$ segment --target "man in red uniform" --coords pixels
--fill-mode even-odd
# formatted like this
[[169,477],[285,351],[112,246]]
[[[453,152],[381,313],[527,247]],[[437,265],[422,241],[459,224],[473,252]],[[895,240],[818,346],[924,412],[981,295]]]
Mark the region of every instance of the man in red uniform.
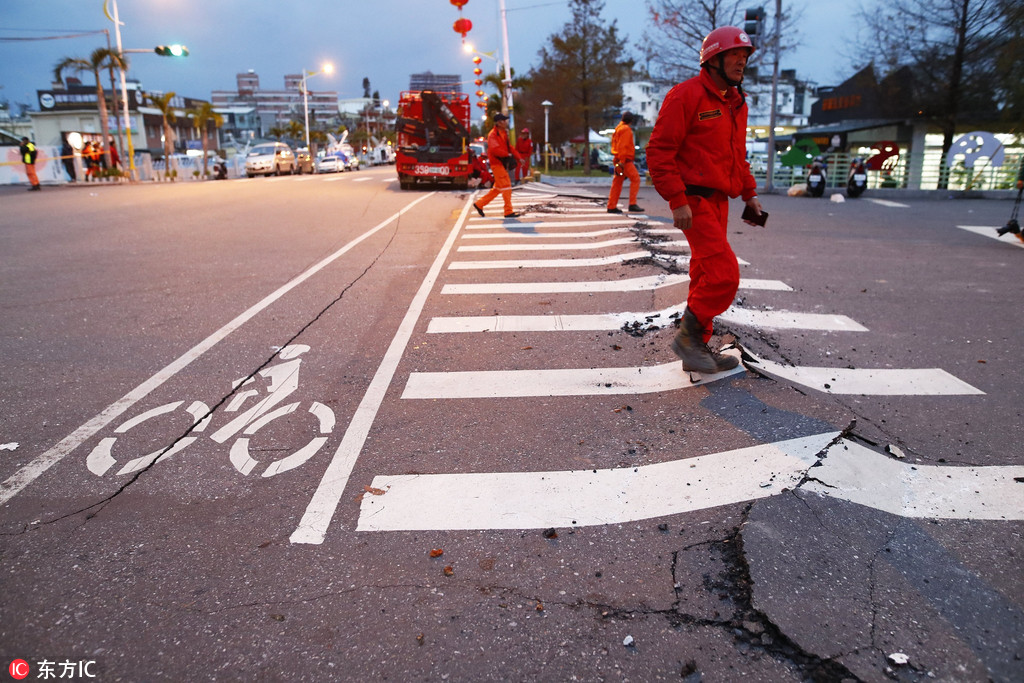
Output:
[[628,212],[643,212],[642,208],[637,205],[637,201],[640,183],[640,177],[635,165],[635,143],[631,125],[634,120],[632,113],[624,112],[621,117],[621,121],[616,128],[611,138],[611,152],[613,156],[614,168],[614,174],[607,207],[609,213],[621,214],[622,212],[617,206],[624,181],[627,177],[630,183]]
[[714,318],[730,306],[740,285],[738,261],[727,240],[728,198],[739,196],[759,216],[762,210],[745,156],[747,109],[740,87],[748,57],[755,50],[747,34],[737,27],[723,27],[710,32],[702,43],[699,75],[673,87],[665,98],[647,149],[648,167],[657,192],[670,203],[674,225],[683,230],[691,250],[689,295],[686,310],[671,348],[682,359],[685,370],[703,373],[723,372],[738,366],[737,358],[713,352],[706,346],[712,335]]
[[534,147],[530,132],[528,128],[523,128],[515,145],[516,150],[520,157],[520,161],[516,168],[516,180],[528,179],[531,174],[530,165]]
[[518,213],[514,211],[511,200],[511,180],[508,173],[519,161],[518,154],[510,143],[508,132],[508,116],[498,112],[494,117],[494,126],[488,136],[488,156],[491,172],[494,178],[494,186],[478,203],[472,204],[481,217],[485,216],[483,208],[501,192],[504,202],[504,218],[510,218],[519,217]]

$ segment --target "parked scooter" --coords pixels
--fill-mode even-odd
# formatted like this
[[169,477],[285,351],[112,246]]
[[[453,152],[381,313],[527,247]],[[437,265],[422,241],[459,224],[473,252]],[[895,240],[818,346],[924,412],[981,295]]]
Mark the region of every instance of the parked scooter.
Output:
[[1015,201],[1010,220],[1001,228],[996,229],[999,237],[1009,233],[1014,235],[1024,243],[1024,233],[1022,233],[1018,220],[1018,214],[1022,196],[1024,190],[1018,190],[1017,196]]
[[810,195],[816,197],[820,197],[824,194],[827,176],[827,169],[823,157],[817,155],[812,162],[807,178],[807,190]]
[[865,190],[867,186],[867,177],[865,163],[863,158],[857,157],[852,161],[847,186],[847,196],[853,198],[859,197]]

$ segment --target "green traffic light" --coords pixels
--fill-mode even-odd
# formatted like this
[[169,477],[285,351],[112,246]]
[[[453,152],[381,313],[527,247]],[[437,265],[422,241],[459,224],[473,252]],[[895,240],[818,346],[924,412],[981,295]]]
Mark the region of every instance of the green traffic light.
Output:
[[179,44],[173,44],[171,45],[161,45],[154,48],[154,52],[158,55],[162,56],[183,57],[187,57],[189,54],[187,47]]

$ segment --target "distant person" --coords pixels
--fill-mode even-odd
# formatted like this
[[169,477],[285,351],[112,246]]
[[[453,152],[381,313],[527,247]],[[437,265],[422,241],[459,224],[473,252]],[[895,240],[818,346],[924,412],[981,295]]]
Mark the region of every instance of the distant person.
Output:
[[111,161],[111,167],[114,169],[120,169],[120,160],[116,145],[114,140],[111,136],[109,139],[109,150]]
[[628,212],[643,212],[642,208],[637,205],[637,201],[640,183],[640,177],[635,165],[635,143],[631,124],[635,121],[631,112],[624,112],[621,117],[621,121],[616,128],[611,139],[611,152],[613,156],[614,172],[607,208],[608,213],[622,214],[617,205],[625,179],[629,178],[630,184]]
[[70,144],[65,133],[63,140],[61,151],[61,162],[71,182],[76,182],[76,176],[74,154],[74,150]]
[[576,152],[574,147],[571,142],[566,142],[563,146],[563,156],[566,170],[573,170],[575,161]]
[[530,167],[534,149],[534,145],[529,128],[523,128],[516,142],[515,147],[520,157],[520,161],[516,168],[516,180],[528,179],[531,175],[531,171]]
[[483,208],[500,193],[503,197],[505,218],[517,218],[520,214],[514,211],[511,199],[512,182],[508,172],[514,169],[519,160],[518,154],[510,142],[508,133],[509,123],[509,116],[499,113],[494,116],[494,126],[488,136],[488,148],[487,153],[491,173],[494,179],[494,184],[492,188],[478,203],[473,203],[474,207],[481,217],[485,216]]
[[26,175],[30,184],[29,191],[38,191],[42,189],[35,169],[35,165],[38,153],[36,146],[26,137],[22,137],[19,149],[20,154],[25,167]]
[[724,372],[739,365],[736,357],[711,351],[707,344],[712,337],[714,319],[732,304],[740,281],[738,261],[727,240],[728,198],[739,196],[758,217],[762,212],[756,193],[756,184],[746,160],[745,138],[747,107],[740,87],[748,59],[755,49],[748,35],[737,27],[721,27],[710,32],[702,43],[699,75],[673,87],[666,96],[647,147],[648,167],[657,192],[669,202],[675,227],[682,229],[691,249],[689,292],[686,309],[672,346],[686,370],[703,373]]

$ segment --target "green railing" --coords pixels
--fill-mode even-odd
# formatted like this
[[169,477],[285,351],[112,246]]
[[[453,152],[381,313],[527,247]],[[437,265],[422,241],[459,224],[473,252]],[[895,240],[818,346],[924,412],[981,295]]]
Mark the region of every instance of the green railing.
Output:
[[[958,158],[952,169],[942,162],[941,151],[928,149],[923,156],[904,153],[893,159],[886,169],[868,172],[868,188],[881,188],[925,190],[937,190],[944,183],[945,189],[958,191],[969,190],[996,190],[1014,188],[1024,151],[1016,150],[1007,152],[1002,166],[996,167],[983,158],[971,169],[965,168],[962,158]],[[828,187],[838,189],[846,186],[852,160],[856,155],[849,153],[822,154],[827,163]],[[781,190],[806,181],[808,169],[776,166],[773,176],[773,186]],[[752,165],[752,171],[760,187],[765,185],[767,173],[764,163],[755,161]]]

